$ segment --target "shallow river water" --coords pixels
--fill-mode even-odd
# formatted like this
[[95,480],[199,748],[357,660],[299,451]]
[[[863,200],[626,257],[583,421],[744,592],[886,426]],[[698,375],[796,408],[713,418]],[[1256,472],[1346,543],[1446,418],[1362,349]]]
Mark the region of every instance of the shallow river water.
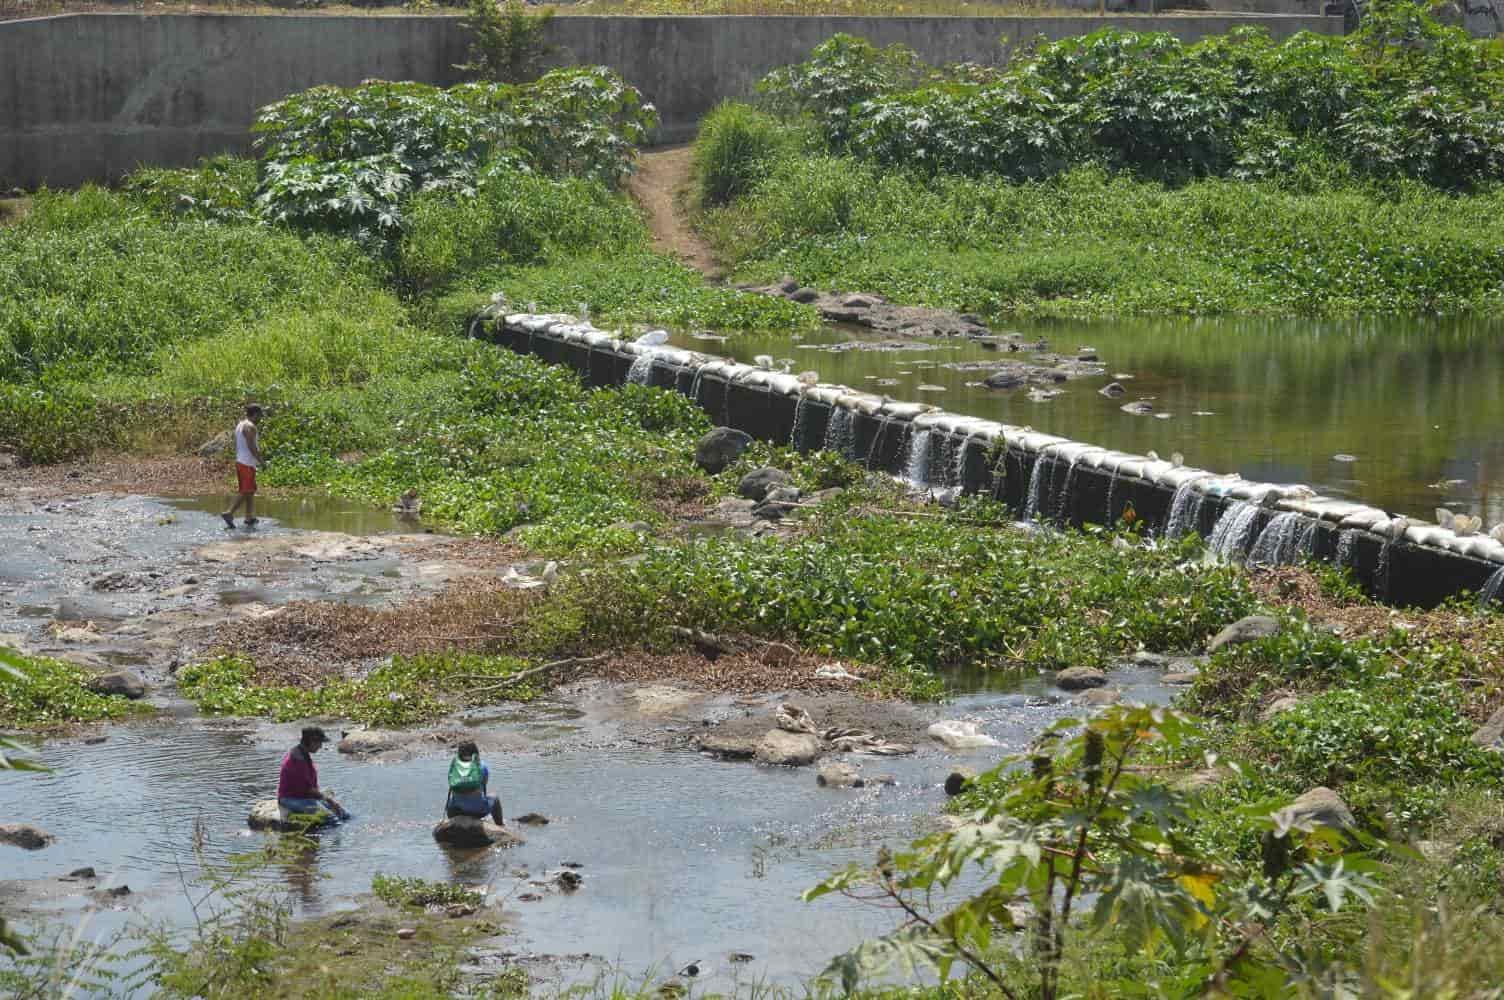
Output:
[[[1189,465],[1265,481],[1306,483],[1326,495],[1354,498],[1431,521],[1438,505],[1481,516],[1489,525],[1504,518],[1504,322],[1463,317],[1443,320],[1389,317],[1353,320],[1118,320],[1107,322],[1033,322],[1014,326],[1028,340],[1047,339],[1050,350],[1073,357],[1080,346],[1095,348],[1108,374],[1066,382],[1062,396],[1034,403],[1023,389],[1000,391],[977,386],[988,372],[944,367],[956,362],[1029,360],[1028,353],[1012,354],[957,340],[917,340],[923,350],[827,352],[819,346],[865,337],[835,329],[795,342],[786,337],[736,337],[721,343],[676,335],[674,344],[751,363],[758,354],[793,361],[793,372],[815,370],[821,380],[1013,424],[1131,453],[1182,454]],[[1134,399],[1149,399],[1168,419],[1129,415],[1119,408]],[[1113,400],[1096,391],[1119,374],[1128,394]]]
[[[945,799],[939,784],[955,762],[984,767],[1002,753],[1020,749],[1046,724],[1074,710],[1039,678],[1028,678],[1006,691],[959,695],[936,716],[975,718],[1004,747],[954,755],[928,745],[910,758],[859,758],[864,773],[893,775],[895,786],[847,790],[821,789],[811,768],[777,768],[711,759],[689,749],[663,748],[665,727],[692,733],[701,720],[739,711],[727,698],[708,699],[677,719],[644,719],[601,709],[610,699],[512,708],[471,717],[477,730],[530,748],[490,755],[494,788],[502,793],[509,816],[536,810],[553,820],[546,826],[521,828],[527,843],[505,850],[450,852],[437,847],[429,834],[441,811],[446,758],[441,748],[398,762],[361,761],[327,751],[318,759],[322,779],[357,817],[323,836],[304,860],[260,875],[286,886],[300,914],[313,914],[356,905],[377,871],[486,886],[509,930],[500,946],[510,952],[576,957],[560,973],[568,980],[665,975],[693,960],[705,964],[708,983],[801,983],[841,949],[892,927],[892,915],[836,898],[805,905],[798,894],[838,867],[872,858],[878,843],[897,844],[931,827]],[[78,889],[56,878],[86,864],[98,869],[101,886],[130,885],[132,895],[90,916],[92,930],[101,934],[132,919],[190,920],[178,867],[193,873],[192,831],[201,822],[214,858],[261,841],[243,828],[248,806],[273,790],[279,759],[294,738],[293,728],[186,718],[178,721],[112,728],[105,742],[64,741],[47,745],[40,756],[56,770],[42,777],[0,773],[0,816],[24,818],[58,834],[58,843],[33,855],[7,850],[5,878],[39,880],[45,894]],[[57,897],[33,903],[28,919],[73,924],[89,906],[88,897]],[[1137,700],[1164,700],[1157,670],[1126,669],[1114,681]],[[565,862],[577,862],[585,883],[572,895],[537,887]],[[745,965],[728,960],[737,951],[756,956]],[[523,891],[543,896],[537,903],[516,900]]]

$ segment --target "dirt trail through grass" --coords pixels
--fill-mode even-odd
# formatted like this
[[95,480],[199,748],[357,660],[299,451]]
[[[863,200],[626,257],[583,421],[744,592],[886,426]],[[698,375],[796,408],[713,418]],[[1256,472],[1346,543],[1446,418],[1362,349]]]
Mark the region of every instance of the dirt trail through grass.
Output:
[[714,280],[722,276],[709,247],[690,227],[684,202],[689,188],[693,151],[688,144],[661,148],[642,153],[638,159],[638,169],[629,182],[629,190],[647,214],[656,249],[678,259]]

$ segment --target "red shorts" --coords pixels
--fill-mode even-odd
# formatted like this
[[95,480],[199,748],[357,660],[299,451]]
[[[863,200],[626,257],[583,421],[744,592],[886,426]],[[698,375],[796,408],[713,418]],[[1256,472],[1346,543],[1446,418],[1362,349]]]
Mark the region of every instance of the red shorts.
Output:
[[248,495],[255,494],[257,490],[256,475],[257,471],[255,467],[237,462],[236,467],[238,486],[238,492],[242,495]]

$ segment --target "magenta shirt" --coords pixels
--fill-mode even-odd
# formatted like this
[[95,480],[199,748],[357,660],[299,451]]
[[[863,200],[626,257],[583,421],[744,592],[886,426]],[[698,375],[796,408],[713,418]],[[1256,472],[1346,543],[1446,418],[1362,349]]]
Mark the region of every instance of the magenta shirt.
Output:
[[318,788],[318,782],[316,769],[310,756],[300,747],[294,747],[285,757],[281,766],[277,795],[279,799],[286,798],[313,798]]

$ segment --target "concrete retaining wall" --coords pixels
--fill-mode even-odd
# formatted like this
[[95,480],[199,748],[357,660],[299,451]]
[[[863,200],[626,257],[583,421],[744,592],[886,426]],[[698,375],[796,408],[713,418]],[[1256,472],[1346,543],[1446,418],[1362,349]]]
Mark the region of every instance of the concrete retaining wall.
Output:
[[[0,23],[0,189],[114,181],[139,165],[188,166],[201,156],[249,150],[248,129],[259,107],[314,84],[352,85],[371,77],[445,85],[458,81],[453,65],[463,60],[468,42],[455,16],[296,16],[81,14]],[[1303,16],[1168,15],[1159,17],[917,18],[807,17],[556,17],[547,28],[563,63],[604,64],[617,70],[659,107],[661,142],[688,139],[704,113],[724,98],[745,95],[768,70],[803,59],[813,47],[839,31],[857,34],[883,45],[901,41],[930,61],[1002,62],[1007,48],[1038,35],[1054,38],[1083,34],[1108,24],[1172,32],[1188,41],[1254,22],[1281,38],[1301,30],[1340,33],[1341,18]]]
[[1129,509],[1158,535],[1196,531],[1234,561],[1266,549],[1272,562],[1308,555],[1346,565],[1368,591],[1396,604],[1433,606],[1462,589],[1482,591],[1494,575],[1504,573],[1504,544],[1484,536],[1461,537],[1434,525],[1412,524],[1373,507],[1316,496],[1309,488],[1250,482],[1149,457],[1116,452],[1000,423],[950,413],[925,404],[899,402],[833,385],[801,383],[798,378],[677,348],[642,346],[563,315],[516,314],[482,320],[472,328],[497,344],[575,369],[594,387],[636,381],[690,395],[717,423],[804,450],[836,449],[874,469],[902,475],[917,470],[933,485],[989,494],[1027,515],[1063,524],[1112,523]]

